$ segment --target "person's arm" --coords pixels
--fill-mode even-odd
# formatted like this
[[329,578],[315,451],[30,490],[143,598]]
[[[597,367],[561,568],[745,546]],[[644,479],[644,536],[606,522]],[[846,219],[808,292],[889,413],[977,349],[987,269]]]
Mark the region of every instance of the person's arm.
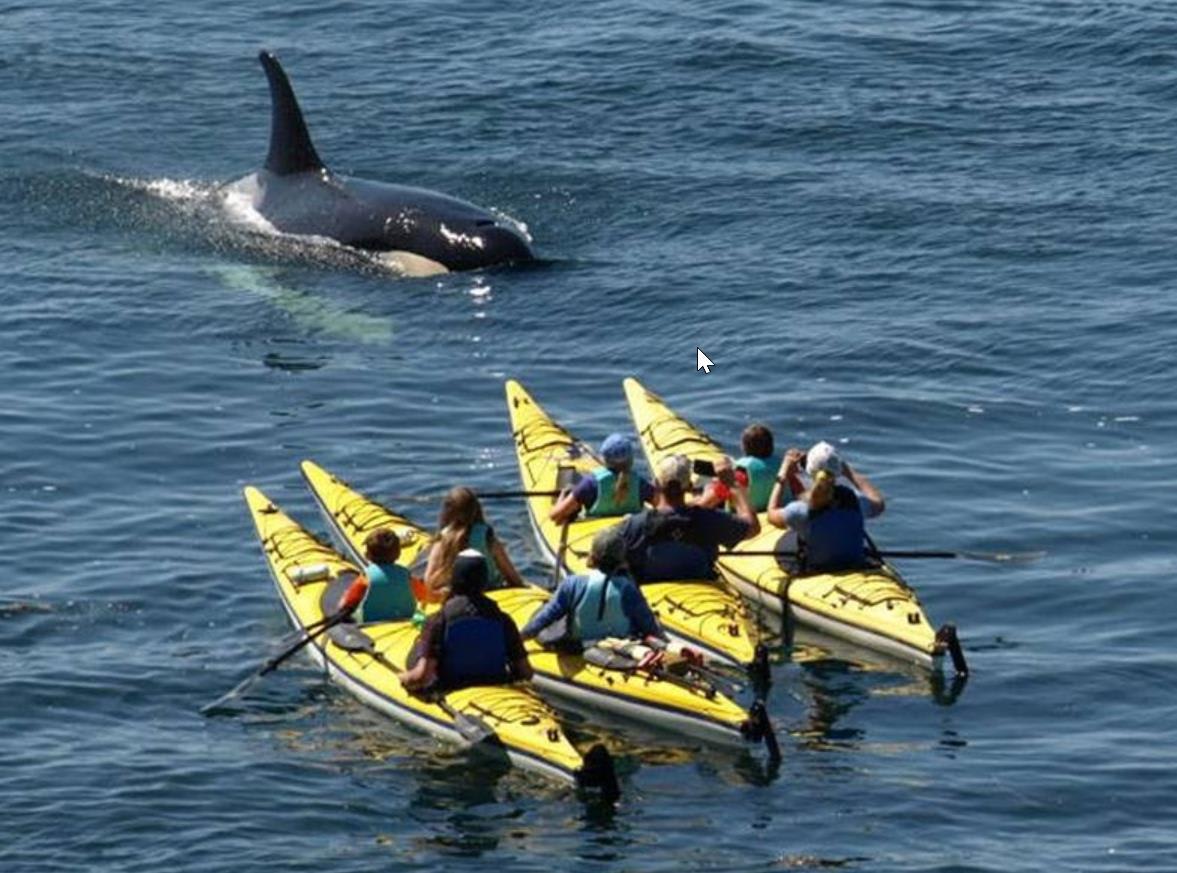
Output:
[[640,589],[636,584],[629,584],[623,589],[621,601],[624,613],[629,621],[633,635],[640,639],[651,637],[666,639],[666,634],[659,624]]
[[560,498],[549,513],[549,519],[558,524],[564,524],[576,518],[582,507],[574,492],[568,491]]
[[849,464],[843,461],[842,467],[844,475],[866,500],[872,511],[864,514],[871,518],[882,514],[885,509],[885,500],[882,494],[866,476],[852,469]]
[[441,641],[444,633],[442,613],[435,613],[426,622],[414,647],[422,653],[415,664],[407,670],[396,675],[406,689],[413,690],[427,686],[436,680],[441,652]]
[[441,572],[440,543],[434,542],[430,549],[425,572],[425,583],[428,590],[435,595],[443,591],[448,585],[450,580],[440,578]]
[[574,600],[573,591],[578,577],[567,577],[548,600],[528,621],[520,633],[524,639],[530,639],[536,636],[543,630],[568,613]]
[[597,483],[594,476],[584,476],[573,489],[562,495],[549,513],[549,519],[558,524],[565,524],[575,519],[580,512],[582,508],[593,505],[597,497]]
[[747,496],[747,490],[736,483],[731,460],[726,457],[715,465],[716,478],[730,490],[730,497],[735,513],[736,518],[743,521],[748,528],[740,540],[748,539],[757,535],[760,531],[759,521],[756,513],[752,508]]
[[[804,454],[798,449],[790,448],[786,453],[780,466],[768,503],[766,516],[769,523],[778,528],[784,528],[788,526],[784,519],[783,506],[801,494],[804,490],[799,475],[800,461]],[[786,488],[790,494],[789,499],[785,500]]]
[[510,560],[505,548],[496,536],[490,541],[490,549],[492,557],[502,577],[511,587],[524,587],[525,583],[521,575]]
[[722,507],[728,500],[730,496],[729,490],[721,485],[717,478],[709,482],[698,498],[694,500],[694,505],[702,508],[715,509]]
[[397,674],[399,680],[404,687],[409,690],[415,690],[429,685],[436,679],[438,661],[428,654],[419,659],[411,669]]
[[509,616],[503,615],[502,624],[506,638],[510,674],[512,678],[519,681],[532,679],[533,669],[530,664],[524,644],[517,626]]

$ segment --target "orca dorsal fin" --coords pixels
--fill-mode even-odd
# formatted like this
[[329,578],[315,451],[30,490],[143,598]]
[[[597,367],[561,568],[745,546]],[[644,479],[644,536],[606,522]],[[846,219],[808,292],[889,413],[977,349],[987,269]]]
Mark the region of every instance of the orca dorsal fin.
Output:
[[312,143],[296,98],[285,72],[273,54],[264,50],[259,53],[259,59],[266,73],[271,94],[272,114],[269,151],[265,163],[264,168],[280,176],[307,171],[317,171],[325,169]]

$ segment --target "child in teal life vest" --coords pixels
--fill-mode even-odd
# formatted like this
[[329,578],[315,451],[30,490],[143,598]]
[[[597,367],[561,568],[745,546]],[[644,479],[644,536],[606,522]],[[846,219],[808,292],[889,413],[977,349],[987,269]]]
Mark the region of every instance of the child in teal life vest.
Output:
[[[775,452],[773,433],[765,424],[753,423],[746,427],[741,436],[742,456],[734,461],[735,481],[746,489],[747,498],[754,512],[762,512],[767,509],[777,476],[780,461]],[[727,503],[734,512],[727,490],[712,483],[695,504],[710,508],[718,508]]]
[[579,481],[572,491],[563,495],[549,513],[550,519],[562,525],[575,519],[583,508],[588,517],[609,517],[626,515],[640,511],[645,503],[652,502],[654,495],[653,486],[645,479],[633,473],[634,454],[632,442],[623,434],[615,433],[608,436],[601,445],[600,454],[604,464]]
[[754,511],[761,512],[766,509],[775,483],[780,462],[774,451],[774,441],[772,433],[766,425],[754,423],[746,427],[741,436],[743,456],[735,461],[737,483],[744,484],[747,489],[748,500]]
[[367,595],[357,611],[357,621],[364,623],[412,618],[416,611],[417,605],[410,586],[410,574],[407,568],[397,564],[401,550],[400,539],[392,529],[383,528],[371,532],[365,540],[365,553],[367,561],[364,571],[369,583]]

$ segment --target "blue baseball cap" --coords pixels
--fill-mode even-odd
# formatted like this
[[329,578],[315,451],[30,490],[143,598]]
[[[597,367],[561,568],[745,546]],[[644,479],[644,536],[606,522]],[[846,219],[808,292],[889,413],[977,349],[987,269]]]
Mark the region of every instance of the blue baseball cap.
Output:
[[634,460],[632,443],[626,435],[618,433],[614,433],[605,438],[600,448],[600,453],[607,467],[611,469],[627,469],[632,466]]

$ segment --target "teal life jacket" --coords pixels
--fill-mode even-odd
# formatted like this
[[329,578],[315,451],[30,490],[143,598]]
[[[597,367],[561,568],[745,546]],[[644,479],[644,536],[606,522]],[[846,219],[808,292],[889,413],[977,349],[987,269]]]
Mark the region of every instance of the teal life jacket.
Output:
[[609,577],[595,569],[587,574],[584,592],[574,608],[572,625],[573,633],[582,643],[599,640],[608,637],[629,637],[631,632],[630,623],[622,607],[622,589],[619,576]]
[[475,550],[482,554],[486,560],[488,576],[487,589],[491,590],[504,587],[504,581],[491,554],[489,546],[489,528],[485,523],[476,522],[471,528],[469,533],[467,547]]
[[370,584],[369,590],[357,613],[357,620],[361,623],[412,618],[416,609],[416,603],[410,587],[410,575],[407,568],[394,564],[367,564],[364,572]]
[[748,456],[742,457],[735,462],[735,467],[746,471],[749,479],[748,492],[748,499],[754,512],[766,511],[779,468],[780,460],[774,455],[767,458]]
[[605,517],[618,516],[637,512],[642,508],[640,478],[631,471],[629,475],[629,487],[624,501],[617,501],[616,490],[617,474],[605,467],[598,467],[592,474],[597,483],[597,499],[591,506],[586,508],[586,515],[593,517]]

